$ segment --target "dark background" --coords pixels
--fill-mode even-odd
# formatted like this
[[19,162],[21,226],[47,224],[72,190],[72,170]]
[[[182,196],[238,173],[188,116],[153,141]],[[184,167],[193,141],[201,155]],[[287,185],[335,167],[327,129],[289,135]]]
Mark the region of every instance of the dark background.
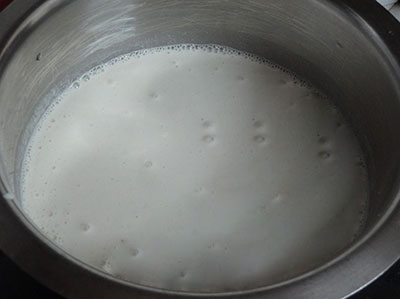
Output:
[[11,1],[12,3],[12,0],[0,0],[0,11],[4,9]]
[[[32,278],[21,270],[9,259],[0,251],[0,298],[5,299],[36,298],[47,299],[45,298],[58,299],[63,299],[63,298],[38,283]],[[355,295],[351,296],[351,299],[400,299],[400,260],[392,267],[385,274],[363,290]],[[6,7],[12,0],[0,0],[0,11]]]

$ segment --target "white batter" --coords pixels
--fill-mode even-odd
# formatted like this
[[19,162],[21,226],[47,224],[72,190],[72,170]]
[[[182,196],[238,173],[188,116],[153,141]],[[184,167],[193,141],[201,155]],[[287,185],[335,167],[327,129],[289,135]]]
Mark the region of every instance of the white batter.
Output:
[[121,57],[84,75],[52,105],[40,122],[30,142],[25,161],[23,185],[24,209],[45,234],[72,255],[115,276],[144,285],[180,290],[201,291],[224,291],[252,288],[284,280],[326,262],[351,242],[362,226],[367,199],[367,177],[357,140],[343,118],[331,103],[279,68],[248,54],[217,46],[182,46],[148,50]]

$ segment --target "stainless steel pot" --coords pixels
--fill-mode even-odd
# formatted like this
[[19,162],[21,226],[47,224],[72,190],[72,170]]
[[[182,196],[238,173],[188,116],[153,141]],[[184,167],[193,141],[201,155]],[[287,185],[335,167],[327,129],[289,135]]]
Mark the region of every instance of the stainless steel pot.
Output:
[[[376,278],[400,257],[400,214],[399,199],[400,141],[400,26],[386,11],[373,1],[357,0],[236,0],[168,0],[72,0],[28,1],[16,0],[0,16],[0,172],[2,197],[0,201],[0,247],[21,267],[40,281],[66,297],[83,298],[122,298],[182,295],[189,296],[243,296],[289,298],[336,298],[345,297]],[[20,209],[19,180],[22,153],[31,129],[27,125],[32,118],[39,117],[51,100],[51,95],[67,86],[83,71],[120,54],[143,48],[178,43],[209,43],[222,44],[263,56],[295,72],[321,89],[334,100],[351,122],[359,136],[368,162],[371,198],[367,223],[364,231],[356,241],[335,259],[317,269],[276,285],[236,293],[204,294],[180,293],[140,286],[121,281],[84,264],[68,255],[45,238]]]

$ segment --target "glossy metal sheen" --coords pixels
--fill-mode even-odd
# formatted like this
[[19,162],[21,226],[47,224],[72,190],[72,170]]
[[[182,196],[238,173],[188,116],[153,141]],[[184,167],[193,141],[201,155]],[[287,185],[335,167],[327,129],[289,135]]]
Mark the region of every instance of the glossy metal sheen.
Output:
[[[43,283],[66,297],[81,298],[121,298],[166,296],[171,295],[288,298],[337,298],[346,297],[377,277],[400,257],[400,213],[399,202],[400,138],[400,26],[386,11],[373,1],[359,0],[201,0],[69,0],[31,1],[16,0],[0,16],[0,186],[3,196],[0,200],[0,246],[16,263]],[[177,43],[212,43],[226,45],[263,56],[295,72],[321,89],[335,101],[351,122],[359,136],[367,159],[371,185],[371,203],[366,227],[359,239],[334,260],[316,270],[280,284],[236,293],[204,294],[177,293],[140,286],[118,280],[79,262],[48,241],[21,212],[18,188],[21,157],[32,128],[27,125],[40,117],[53,95],[67,86],[82,72],[117,55],[144,48]]]

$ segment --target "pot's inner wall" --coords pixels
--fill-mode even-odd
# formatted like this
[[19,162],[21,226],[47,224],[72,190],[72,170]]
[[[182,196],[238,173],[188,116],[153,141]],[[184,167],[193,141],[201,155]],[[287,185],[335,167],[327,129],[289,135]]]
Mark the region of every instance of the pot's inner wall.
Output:
[[7,66],[1,73],[0,90],[0,148],[5,166],[3,177],[6,181],[6,186],[13,192],[17,191],[22,152],[31,131],[26,126],[32,118],[40,117],[53,95],[67,86],[84,71],[115,56],[138,49],[178,43],[211,43],[224,45],[260,55],[293,71],[319,88],[333,99],[355,127],[367,157],[371,184],[370,211],[365,232],[372,228],[393,201],[392,187],[397,178],[400,158],[400,152],[397,147],[400,134],[400,97],[396,81],[382,50],[358,30],[356,25],[343,12],[320,1],[308,0],[301,1],[283,0],[228,1],[196,0],[176,1],[112,0],[82,0],[78,1],[53,1],[42,6],[31,20],[27,21],[18,38],[6,50],[8,60],[0,65]]

